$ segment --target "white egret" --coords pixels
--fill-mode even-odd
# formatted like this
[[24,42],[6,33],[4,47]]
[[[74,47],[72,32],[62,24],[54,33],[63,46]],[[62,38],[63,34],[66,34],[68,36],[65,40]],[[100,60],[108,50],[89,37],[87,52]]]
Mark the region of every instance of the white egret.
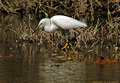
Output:
[[[38,25],[35,29],[33,33],[34,33],[41,28],[44,27],[44,30],[48,32],[53,32],[59,29],[65,30],[70,29],[74,29],[83,27],[87,27],[87,25],[86,24],[82,22],[67,16],[61,15],[57,15],[55,16],[54,16],[50,18],[45,18],[40,21]],[[62,49],[66,48],[68,46],[66,45],[70,45],[71,44],[67,42],[66,44]]]
[[40,28],[44,27],[44,30],[48,32],[53,32],[59,29],[64,29],[62,30],[71,29],[79,28],[83,27],[87,27],[87,25],[86,24],[82,22],[67,16],[61,15],[58,15],[54,16],[50,18],[44,18],[40,21],[38,25],[35,29],[33,33],[40,29]]

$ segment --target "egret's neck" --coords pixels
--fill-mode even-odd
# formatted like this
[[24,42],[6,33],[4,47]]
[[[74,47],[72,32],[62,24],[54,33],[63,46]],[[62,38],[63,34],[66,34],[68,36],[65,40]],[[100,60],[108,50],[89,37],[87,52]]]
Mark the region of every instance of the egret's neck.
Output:
[[50,30],[51,26],[50,19],[46,19],[45,21],[44,30],[48,32]]
[[49,32],[53,32],[59,28],[49,19],[47,19],[45,26],[45,31]]

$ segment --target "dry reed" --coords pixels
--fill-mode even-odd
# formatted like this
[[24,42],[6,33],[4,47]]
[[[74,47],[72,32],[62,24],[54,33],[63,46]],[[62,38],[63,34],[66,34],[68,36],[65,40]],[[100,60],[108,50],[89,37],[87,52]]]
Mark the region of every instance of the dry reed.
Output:
[[[78,50],[89,49],[89,50],[94,49],[95,46],[98,45],[102,48],[111,49],[115,46],[119,45],[120,43],[120,22],[119,24],[120,18],[118,12],[120,11],[119,0],[109,0],[105,1],[95,0],[61,0],[63,1],[55,0],[39,0],[41,1],[35,0],[30,0],[32,1],[26,0],[20,0],[22,1],[14,0],[4,0],[6,1],[0,0],[0,11],[9,13],[26,14],[35,14],[39,17],[41,18],[46,17],[50,17],[57,14],[62,14],[70,16],[79,20],[82,19],[79,17],[82,17],[86,19],[88,24],[88,27],[85,29],[77,29],[77,31],[72,29],[73,30],[69,30],[67,37],[71,39],[70,40],[75,37],[76,41],[71,41],[71,43],[73,43],[72,49],[74,50]],[[44,31],[41,32],[41,29],[39,32],[41,33],[37,33],[33,35],[32,34],[33,28],[30,26],[32,25],[30,21],[31,21],[31,17],[29,15],[29,24],[28,24],[23,20],[19,28],[8,28],[12,31],[20,38],[18,39],[25,40],[35,42],[41,42],[49,45],[50,46],[54,46],[54,47],[59,49],[60,46],[63,46],[66,41],[64,35],[60,34],[62,33],[61,31],[57,31],[53,33],[48,33]],[[74,36],[77,35],[79,36]]]

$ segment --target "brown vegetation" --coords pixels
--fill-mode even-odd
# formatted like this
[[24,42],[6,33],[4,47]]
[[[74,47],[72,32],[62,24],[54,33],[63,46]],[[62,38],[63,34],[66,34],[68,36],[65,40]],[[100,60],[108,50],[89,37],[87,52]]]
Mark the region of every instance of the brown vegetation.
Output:
[[[14,13],[22,15],[24,14],[24,15],[28,14],[29,16],[29,21],[28,25],[23,19],[23,22],[21,23],[19,28],[10,28],[9,26],[9,30],[13,31],[21,40],[28,40],[31,42],[39,42],[42,44],[47,44],[51,46],[55,46],[55,48],[59,48],[62,44],[62,46],[64,45],[66,41],[65,36],[63,36],[61,31],[57,31],[53,33],[48,33],[44,31],[41,32],[36,34],[32,35],[33,28],[30,26],[32,26],[31,21],[32,19],[31,14],[35,14],[40,18],[46,17],[50,17],[54,15],[60,14],[64,14],[65,15],[70,16],[79,20],[82,19],[81,17],[85,18],[87,21],[88,28],[84,29],[72,30],[72,29],[66,34],[70,34],[68,35],[67,35],[69,39],[73,45],[71,49],[74,50],[81,50],[85,49],[94,50],[95,45],[99,45],[100,48],[111,49],[117,46],[118,47],[119,47],[120,41],[120,20],[119,13],[120,11],[119,0],[106,0],[108,1],[100,0],[60,0],[62,1],[56,0],[30,0],[0,0],[0,11],[4,13]],[[75,41],[72,41],[72,38],[75,38]],[[80,33],[79,36],[78,33],[78,32]]]

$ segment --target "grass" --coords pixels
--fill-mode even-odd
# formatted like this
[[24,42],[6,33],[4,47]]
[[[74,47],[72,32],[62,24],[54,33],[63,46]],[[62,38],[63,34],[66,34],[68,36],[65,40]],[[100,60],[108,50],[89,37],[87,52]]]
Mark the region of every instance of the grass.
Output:
[[[18,35],[18,41],[27,41],[31,43],[38,43],[41,45],[45,44],[51,46],[55,48],[54,50],[58,50],[64,45],[66,41],[66,37],[68,37],[73,45],[71,49],[72,50],[76,51],[77,50],[85,50],[92,51],[96,50],[96,47],[103,48],[107,50],[113,49],[111,50],[113,50],[120,45],[120,26],[119,19],[120,21],[119,12],[119,0],[109,0],[105,1],[97,0],[64,0],[60,1],[56,0],[39,0],[41,1],[35,0],[30,0],[32,1],[26,0],[20,0],[22,1],[14,0],[7,0],[3,1],[0,1],[0,11],[3,13],[8,14],[12,13],[23,16],[23,15],[27,15],[27,19],[26,20],[22,20],[22,22],[18,23],[19,27],[15,28],[11,26],[11,28],[8,23],[8,29],[16,34],[17,37]],[[31,27],[35,27],[37,25],[38,21],[37,20],[33,26],[32,22],[33,24],[33,17],[30,15],[34,15],[33,14],[40,19],[46,17],[50,17],[54,15],[60,14],[67,15],[71,17],[75,18],[79,20],[82,20],[82,18],[86,19],[86,22],[88,26],[86,29],[77,29],[77,31],[72,29],[67,33],[68,35],[65,37],[62,33],[62,31],[57,31],[53,33],[48,33],[44,31],[41,30],[37,33],[33,35],[32,36],[33,28]],[[73,38],[75,38],[75,40],[70,40]],[[78,32],[80,33],[78,36]]]

